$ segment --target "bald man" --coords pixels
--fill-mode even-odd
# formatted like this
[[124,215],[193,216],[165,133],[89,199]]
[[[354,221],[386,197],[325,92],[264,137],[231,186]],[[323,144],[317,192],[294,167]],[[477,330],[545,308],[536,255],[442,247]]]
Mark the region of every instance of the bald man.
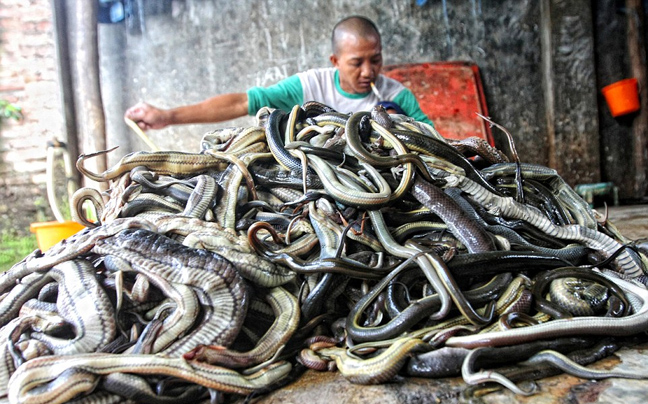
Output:
[[[386,107],[425,123],[432,124],[431,120],[422,112],[418,103],[411,91],[397,81],[380,74],[383,62],[381,38],[378,29],[371,20],[360,16],[352,16],[342,20],[335,25],[332,34],[332,52],[330,59],[333,67],[308,70],[294,75],[266,88],[258,87],[251,88],[245,93],[233,93],[217,95],[195,104],[168,109],[161,109],[142,102],[128,109],[124,116],[134,121],[143,129],[160,129],[170,125],[219,122],[233,119],[248,115],[255,115],[258,110],[265,106],[290,111],[294,105],[301,105],[307,101],[317,101],[344,113],[367,111],[379,103]],[[371,88],[371,82],[375,85],[379,97]]]

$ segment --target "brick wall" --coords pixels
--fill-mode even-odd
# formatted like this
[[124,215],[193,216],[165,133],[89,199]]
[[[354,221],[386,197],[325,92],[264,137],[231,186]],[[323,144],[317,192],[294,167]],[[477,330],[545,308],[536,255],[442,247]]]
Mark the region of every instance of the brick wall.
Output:
[[0,0],[0,98],[9,101],[22,108],[24,118],[21,122],[5,121],[0,128],[0,232],[28,233],[30,222],[54,219],[47,201],[45,182],[46,156],[46,142],[51,139],[63,139],[63,121],[58,80],[57,61],[52,18],[51,0]]

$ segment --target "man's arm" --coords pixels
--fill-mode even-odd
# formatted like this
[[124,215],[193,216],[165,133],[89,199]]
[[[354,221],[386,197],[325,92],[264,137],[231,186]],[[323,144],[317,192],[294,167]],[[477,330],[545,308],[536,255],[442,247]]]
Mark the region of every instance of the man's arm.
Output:
[[238,118],[248,114],[248,97],[246,93],[231,93],[214,96],[198,103],[169,109],[161,109],[146,103],[141,102],[130,108],[126,111],[124,116],[136,122],[140,128],[145,130],[150,129],[161,129],[170,125],[219,122]]

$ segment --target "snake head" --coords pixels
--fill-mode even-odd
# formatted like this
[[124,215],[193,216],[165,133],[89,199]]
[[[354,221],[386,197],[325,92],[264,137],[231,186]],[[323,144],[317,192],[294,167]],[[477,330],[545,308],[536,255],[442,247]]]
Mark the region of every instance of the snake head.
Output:
[[205,357],[210,356],[207,354],[211,351],[225,350],[226,348],[222,346],[218,345],[208,345],[210,346],[202,345],[198,345],[193,349],[183,354],[183,358],[187,360],[204,360]]
[[371,120],[369,115],[364,115],[360,120],[358,130],[360,136],[363,141],[367,141],[371,132]]

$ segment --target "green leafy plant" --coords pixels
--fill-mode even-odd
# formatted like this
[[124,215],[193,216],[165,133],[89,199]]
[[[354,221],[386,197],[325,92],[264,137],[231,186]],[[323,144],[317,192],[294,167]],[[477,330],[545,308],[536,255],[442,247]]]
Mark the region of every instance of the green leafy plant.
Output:
[[22,120],[23,116],[21,107],[15,105],[5,100],[0,100],[0,120],[14,119],[15,120]]

